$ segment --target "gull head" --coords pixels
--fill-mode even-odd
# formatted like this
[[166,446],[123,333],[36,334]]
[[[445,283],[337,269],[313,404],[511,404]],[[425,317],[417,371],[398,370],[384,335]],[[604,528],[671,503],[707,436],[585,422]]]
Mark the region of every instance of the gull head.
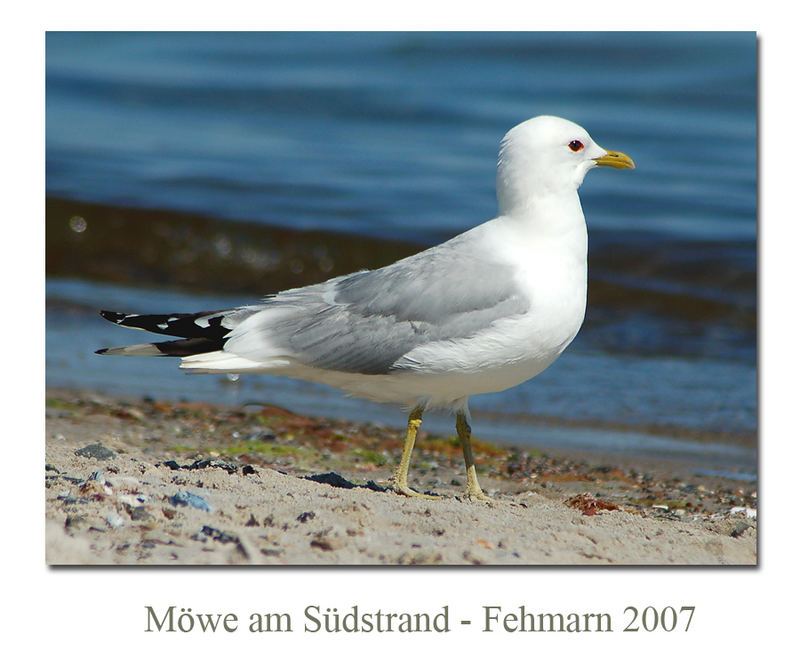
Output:
[[622,169],[634,169],[634,163],[626,154],[615,151],[609,151],[597,145],[584,128],[570,121],[552,116],[538,116],[515,126],[503,138],[498,159],[497,192],[500,213],[507,213],[534,205],[537,199],[554,196],[574,195],[589,170],[598,166],[609,166]]

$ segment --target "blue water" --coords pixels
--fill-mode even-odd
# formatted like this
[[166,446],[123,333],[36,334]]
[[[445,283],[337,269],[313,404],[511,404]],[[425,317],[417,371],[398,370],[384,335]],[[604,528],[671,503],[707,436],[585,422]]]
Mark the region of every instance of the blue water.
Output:
[[592,172],[581,193],[591,229],[643,229],[687,237],[755,239],[756,227],[756,33],[49,33],[47,37],[47,193],[114,204],[196,211],[225,218],[274,222],[298,228],[324,228],[427,241],[439,240],[494,216],[494,165],[499,140],[511,126],[537,114],[562,115],[585,126],[601,146],[629,153],[639,166],[635,174]]
[[[582,124],[604,148],[624,151],[636,160],[636,171],[593,170],[580,190],[590,232],[590,269],[617,284],[650,287],[660,294],[684,293],[755,310],[757,66],[755,33],[48,33],[46,63],[46,194],[119,206],[194,212],[220,218],[436,243],[495,215],[494,168],[499,140],[511,126],[539,113],[561,115]],[[658,306],[593,307],[591,288],[588,324],[564,356],[539,378],[502,394],[474,398],[477,435],[541,444],[659,453],[704,451],[715,468],[733,465],[755,470],[754,454],[737,448],[741,433],[754,433],[757,425],[754,326],[661,316]],[[160,359],[145,365],[90,354],[94,348],[143,340],[96,318],[97,307],[186,311],[239,303],[229,295],[189,296],[175,285],[156,291],[48,278],[47,383],[129,393],[233,402],[258,398],[312,413],[389,421],[395,413],[344,399],[333,390],[284,379],[187,377]],[[655,257],[651,275],[617,267],[612,240],[625,240],[624,256]],[[673,427],[715,433],[712,439],[670,438],[657,429]],[[531,424],[525,416],[575,419],[574,429]]]

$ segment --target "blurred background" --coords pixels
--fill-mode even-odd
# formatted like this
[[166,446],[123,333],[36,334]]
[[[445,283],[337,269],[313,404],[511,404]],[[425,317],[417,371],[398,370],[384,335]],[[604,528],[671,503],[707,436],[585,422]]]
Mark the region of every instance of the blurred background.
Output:
[[[187,376],[169,360],[97,357],[94,348],[151,340],[153,336],[112,326],[96,315],[99,308],[132,312],[185,312],[252,303],[269,293],[364,268],[374,268],[459,233],[496,215],[494,173],[498,143],[509,127],[538,114],[560,115],[583,125],[601,146],[631,155],[636,171],[594,170],[580,189],[591,240],[589,302],[585,326],[562,358],[542,375],[510,391],[471,399],[476,437],[531,445],[690,459],[701,469],[736,478],[754,478],[756,468],[757,43],[755,33],[116,33],[48,33],[46,43],[46,149],[47,385],[123,395],[233,403],[264,401],[309,414],[403,425],[398,410],[347,398],[335,390],[283,378]],[[450,433],[450,418],[426,418],[426,428]]]

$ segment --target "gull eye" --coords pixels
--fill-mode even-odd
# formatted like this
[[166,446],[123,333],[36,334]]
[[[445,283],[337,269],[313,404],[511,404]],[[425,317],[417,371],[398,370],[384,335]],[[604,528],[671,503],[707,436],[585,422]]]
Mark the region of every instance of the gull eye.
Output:
[[568,145],[571,150],[575,152],[577,152],[583,149],[584,147],[583,143],[576,139],[571,141]]

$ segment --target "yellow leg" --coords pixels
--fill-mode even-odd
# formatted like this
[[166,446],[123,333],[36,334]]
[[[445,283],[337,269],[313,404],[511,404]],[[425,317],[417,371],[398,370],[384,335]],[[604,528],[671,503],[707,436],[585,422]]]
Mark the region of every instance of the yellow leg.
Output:
[[424,409],[418,406],[410,413],[408,423],[407,431],[401,461],[394,475],[392,487],[396,493],[410,497],[423,495],[418,492],[411,489],[408,485],[408,473],[411,457],[419,429],[422,423],[422,416]]
[[489,497],[484,494],[479,484],[475,467],[471,444],[471,428],[464,412],[458,412],[456,418],[456,428],[462,448],[464,457],[467,475],[467,497],[472,500],[492,501]]

